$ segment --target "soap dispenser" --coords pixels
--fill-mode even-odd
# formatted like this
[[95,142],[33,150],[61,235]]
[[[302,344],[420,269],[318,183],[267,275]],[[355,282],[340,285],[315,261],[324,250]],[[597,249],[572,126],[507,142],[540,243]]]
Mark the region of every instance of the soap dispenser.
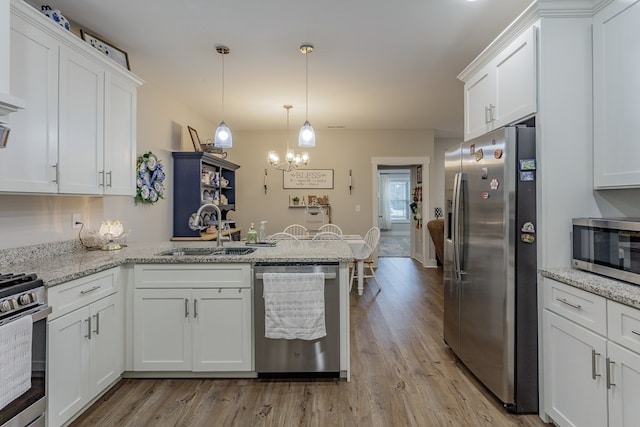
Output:
[[267,221],[266,220],[262,220],[260,226],[259,230],[259,234],[258,241],[261,242],[265,242],[266,240],[266,225]]
[[257,231],[255,230],[254,223],[251,223],[250,227],[247,233],[247,238],[246,242],[249,243],[257,243],[257,239],[258,235]]

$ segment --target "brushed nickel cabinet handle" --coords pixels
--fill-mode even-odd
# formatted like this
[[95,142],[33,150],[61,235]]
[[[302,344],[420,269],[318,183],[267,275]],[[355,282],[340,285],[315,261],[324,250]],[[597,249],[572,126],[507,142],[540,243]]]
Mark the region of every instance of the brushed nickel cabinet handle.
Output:
[[609,357],[607,357],[606,360],[606,381],[607,389],[611,389],[611,386],[616,386],[616,384],[611,381],[612,378],[611,365],[615,364],[615,362],[611,361]]
[[100,312],[96,313],[94,317],[95,317],[95,329],[94,331],[96,335],[99,335],[99,313]]
[[596,357],[601,355],[598,353],[593,349],[592,350],[592,379],[594,380],[598,377],[602,375],[600,374],[598,374],[596,368]]
[[194,298],[194,318],[197,318],[198,314],[197,307],[197,301],[198,303],[197,299]]
[[107,172],[108,180],[107,187],[111,188],[112,186],[112,171],[108,171],[110,172]]
[[85,335],[85,338],[90,339],[91,339],[92,335],[91,332],[91,317],[89,317],[84,321],[88,323],[87,331],[87,335]]
[[572,303],[563,298],[556,298],[556,300],[562,303],[571,307],[579,310],[581,309],[581,305]]
[[631,330],[632,333],[636,335],[640,336],[640,332],[635,330]]
[[51,166],[51,167],[55,169],[55,176],[53,180],[51,181],[54,183],[58,183],[59,181],[59,166],[57,162],[56,164]]
[[184,302],[185,304],[185,318],[188,318],[189,316],[189,300],[185,298]]
[[101,286],[97,285],[89,289],[81,291],[80,292],[82,295],[87,294],[94,291],[98,289],[100,289]]

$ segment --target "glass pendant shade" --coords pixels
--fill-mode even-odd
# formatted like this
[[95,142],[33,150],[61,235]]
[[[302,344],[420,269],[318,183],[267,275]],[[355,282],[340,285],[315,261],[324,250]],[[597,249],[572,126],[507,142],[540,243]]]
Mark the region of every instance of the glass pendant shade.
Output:
[[215,132],[214,141],[214,146],[221,148],[232,148],[232,135],[230,130],[227,126],[223,120],[218,127]]
[[316,138],[315,137],[315,132],[309,121],[307,120],[300,129],[298,141],[298,145],[301,147],[315,147]]

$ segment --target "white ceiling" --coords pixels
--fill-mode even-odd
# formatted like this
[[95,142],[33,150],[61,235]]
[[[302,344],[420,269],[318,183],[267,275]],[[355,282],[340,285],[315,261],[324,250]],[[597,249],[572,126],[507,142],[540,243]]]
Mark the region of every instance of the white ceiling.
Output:
[[225,77],[225,121],[232,130],[284,129],[287,123],[283,104],[292,104],[291,127],[296,129],[305,120],[305,56],[298,50],[301,43],[308,42],[316,47],[309,57],[309,119],[316,130],[345,125],[347,129],[434,129],[439,136],[463,135],[463,85],[456,77],[532,0],[357,0],[161,0],[156,1],[126,0],[51,0],[45,2],[85,29],[104,38],[128,53],[132,71],[151,84],[162,89],[215,124],[221,120],[222,57],[215,50],[216,45],[227,45],[232,52],[224,57]]

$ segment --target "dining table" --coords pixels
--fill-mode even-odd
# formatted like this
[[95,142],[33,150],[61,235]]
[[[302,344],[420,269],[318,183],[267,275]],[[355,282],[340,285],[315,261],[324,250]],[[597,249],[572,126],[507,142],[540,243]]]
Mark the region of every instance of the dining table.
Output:
[[[357,287],[359,296],[363,295],[364,285],[364,281],[363,277],[364,273],[364,259],[368,257],[362,255],[370,250],[367,243],[363,238],[363,236],[354,234],[345,234],[340,237],[349,245],[354,257],[355,266],[357,273]],[[295,237],[299,240],[312,240],[314,235],[315,234],[306,234],[304,235],[298,235]]]

